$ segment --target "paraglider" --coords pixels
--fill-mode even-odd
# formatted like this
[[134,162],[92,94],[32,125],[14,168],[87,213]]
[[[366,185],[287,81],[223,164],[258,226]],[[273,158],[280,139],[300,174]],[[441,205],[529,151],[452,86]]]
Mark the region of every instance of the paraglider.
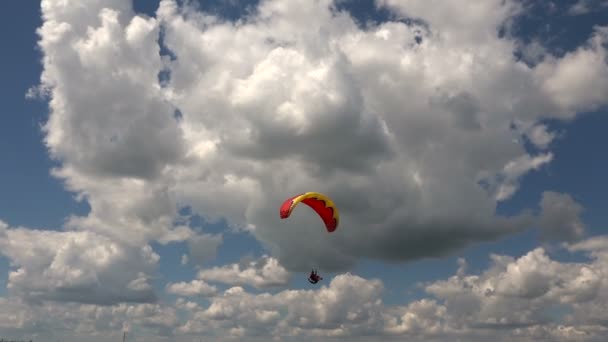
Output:
[[322,277],[318,275],[317,271],[314,268],[311,272],[310,277],[309,275],[308,281],[313,284],[315,284],[319,281],[323,279]]
[[316,192],[307,192],[290,198],[285,201],[280,208],[280,217],[284,219],[288,218],[295,207],[301,202],[306,204],[316,212],[323,221],[328,232],[334,232],[339,224],[339,213],[332,200],[323,194]]
[[[281,219],[285,219],[289,217],[296,206],[301,202],[306,204],[316,212],[322,220],[325,225],[327,232],[331,233],[335,231],[339,223],[339,212],[332,200],[323,194],[316,192],[307,192],[287,199],[280,207],[280,215]],[[311,284],[316,284],[324,278],[318,275],[317,271],[313,269],[308,279]]]

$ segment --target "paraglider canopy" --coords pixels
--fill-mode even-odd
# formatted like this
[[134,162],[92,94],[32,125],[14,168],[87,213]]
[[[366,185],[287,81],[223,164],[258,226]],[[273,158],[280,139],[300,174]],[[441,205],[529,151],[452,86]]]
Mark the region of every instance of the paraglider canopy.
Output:
[[339,213],[332,200],[323,194],[316,192],[307,192],[287,199],[281,206],[280,209],[280,217],[284,219],[288,218],[296,205],[302,202],[306,204],[316,212],[323,221],[328,232],[334,232],[339,224]]

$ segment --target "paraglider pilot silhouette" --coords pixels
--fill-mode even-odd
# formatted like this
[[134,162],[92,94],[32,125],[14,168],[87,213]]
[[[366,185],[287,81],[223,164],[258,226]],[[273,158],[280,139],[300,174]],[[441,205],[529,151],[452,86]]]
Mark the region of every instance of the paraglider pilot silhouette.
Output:
[[[301,202],[306,204],[316,212],[323,221],[328,232],[331,233],[335,231],[339,222],[339,213],[332,200],[323,194],[316,192],[307,192],[287,199],[280,207],[280,217],[284,219],[288,218],[297,204]],[[313,269],[308,279],[310,283],[315,284],[324,279],[318,275],[316,269]]]
[[309,275],[308,281],[313,284],[315,284],[319,281],[323,279],[322,277],[318,275],[317,271],[314,268],[311,272],[310,277]]

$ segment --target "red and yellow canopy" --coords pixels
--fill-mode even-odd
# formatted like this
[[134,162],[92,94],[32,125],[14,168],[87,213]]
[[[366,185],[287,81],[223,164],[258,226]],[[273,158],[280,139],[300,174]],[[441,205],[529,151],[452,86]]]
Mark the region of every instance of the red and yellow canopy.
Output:
[[317,213],[323,221],[328,232],[332,232],[335,231],[339,223],[339,213],[332,200],[323,194],[316,192],[307,192],[290,198],[283,203],[280,208],[280,217],[283,219],[288,218],[295,207],[301,202],[305,203]]

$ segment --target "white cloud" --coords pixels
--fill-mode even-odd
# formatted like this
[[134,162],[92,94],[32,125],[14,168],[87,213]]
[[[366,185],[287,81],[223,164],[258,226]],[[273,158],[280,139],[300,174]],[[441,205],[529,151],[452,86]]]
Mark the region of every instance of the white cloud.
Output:
[[504,167],[501,173],[498,174],[499,181],[498,182],[495,196],[498,201],[502,201],[508,199],[517,191],[519,186],[518,181],[521,177],[523,175],[527,173],[531,170],[537,170],[543,165],[548,163],[553,159],[553,155],[550,152],[533,157],[526,154],[518,158],[507,163]]
[[[254,235],[279,256],[286,267],[302,270],[320,264],[327,268],[343,268],[361,256],[402,259],[420,257],[423,249],[435,255],[480,239],[490,239],[522,229],[523,220],[505,220],[494,218],[496,200],[508,199],[518,188],[520,177],[552,160],[552,153],[528,154],[521,143],[511,142],[517,133],[509,130],[509,122],[519,121],[531,129],[537,119],[546,114],[553,100],[537,84],[535,71],[511,59],[515,43],[495,36],[498,27],[520,9],[510,1],[498,11],[490,3],[464,10],[465,19],[484,13],[471,29],[485,32],[483,44],[467,36],[465,22],[448,24],[433,16],[452,12],[448,6],[429,12],[416,2],[409,2],[406,10],[395,4],[386,5],[429,20],[433,34],[423,34],[423,44],[414,45],[414,39],[424,28],[391,22],[363,31],[344,13],[331,17],[327,6],[330,2],[281,5],[271,1],[263,3],[258,15],[238,26],[228,22],[215,22],[209,17],[199,17],[200,23],[177,14],[175,3],[166,0],[158,14],[166,30],[165,43],[179,58],[170,64],[172,78],[167,94],[185,115],[181,125],[192,148],[188,154],[198,157],[196,173],[184,172],[176,191],[199,212],[228,216],[237,226],[255,225]],[[276,219],[276,204],[291,194],[311,189],[325,189],[341,207],[348,236],[339,233],[329,241],[321,229],[310,229],[318,221],[297,213],[288,222]],[[449,245],[432,244],[403,253],[417,231],[425,231],[424,240],[446,240],[444,233],[468,237]],[[540,148],[547,148],[552,133],[538,128],[529,133]],[[498,177],[493,191],[486,192],[476,184],[479,179]],[[301,17],[310,14],[306,30],[301,30]],[[314,252],[301,248],[301,240],[314,246]],[[206,188],[209,197],[190,189]],[[370,225],[383,233],[369,235]],[[205,179],[193,179],[198,173],[207,175]],[[458,227],[475,227],[465,233]],[[194,79],[191,70],[200,70]],[[458,225],[442,224],[459,221]]]
[[[554,153],[548,149],[553,134],[538,124],[543,118],[572,118],[578,111],[595,109],[606,103],[605,28],[598,28],[587,44],[561,58],[549,56],[533,67],[513,59],[513,53],[521,44],[508,35],[498,38],[498,31],[524,9],[516,2],[494,0],[472,5],[450,0],[430,7],[427,1],[379,2],[397,15],[421,18],[426,25],[396,21],[361,27],[345,12],[331,12],[332,1],[263,1],[254,13],[237,24],[163,0],[155,18],[136,17],[123,3],[99,3],[84,7],[69,1],[60,4],[43,0],[44,26],[39,30],[44,58],[43,88],[50,90],[50,119],[45,126],[46,142],[53,156],[62,163],[54,173],[92,206],[89,215],[70,218],[66,228],[95,232],[132,245],[143,245],[151,241],[191,241],[194,231],[174,225],[178,207],[185,205],[209,219],[226,218],[232,227],[250,231],[288,270],[306,270],[314,266],[330,270],[343,270],[365,257],[400,260],[442,255],[472,243],[494,239],[526,229],[537,221],[525,213],[514,217],[496,216],[497,202],[510,198],[519,188],[521,178],[551,161]],[[343,215],[339,230],[328,237],[316,216],[303,206],[288,220],[279,220],[276,207],[287,197],[309,189],[325,192],[335,200]],[[162,25],[165,45],[175,54],[176,60],[161,60],[157,38]],[[171,79],[161,88],[156,74],[169,69]],[[521,135],[527,136],[543,152],[526,150]],[[211,253],[197,256],[208,261],[214,247],[196,249]],[[172,117],[177,107],[182,119]]]
[[202,296],[206,297],[215,295],[218,289],[214,286],[212,286],[201,280],[194,280],[190,282],[171,283],[167,285],[167,292],[178,295],[185,296]]
[[[312,290],[292,290],[252,294],[240,285],[261,289],[288,284],[291,270],[343,270],[365,257],[403,261],[446,254],[475,242],[492,240],[539,224],[544,238],[571,241],[580,238],[584,227],[579,215],[583,207],[566,194],[544,192],[539,215],[496,216],[496,205],[516,194],[523,176],[553,161],[550,143],[556,135],[539,121],[547,118],[566,119],[607,104],[606,27],[598,27],[585,45],[561,57],[549,56],[540,44],[525,47],[530,66],[515,60],[512,53],[523,45],[508,35],[498,38],[498,29],[509,24],[524,9],[515,1],[491,0],[477,3],[458,1],[377,1],[398,16],[421,19],[422,24],[394,21],[361,27],[345,12],[333,13],[331,0],[264,0],[251,16],[235,23],[163,0],[155,18],[136,16],[127,1],[42,1],[40,40],[44,68],[40,86],[28,93],[49,96],[50,115],[44,129],[46,146],[59,165],[52,173],[92,209],[87,215],[69,217],[63,231],[37,231],[0,224],[0,250],[12,263],[7,285],[11,296],[0,301],[0,327],[35,332],[72,331],[76,334],[105,336],[130,327],[185,339],[192,333],[247,339],[289,338],[386,339],[453,340],[455,335],[465,340],[580,339],[606,336],[606,239],[595,238],[567,246],[572,252],[589,252],[591,261],[569,263],[552,260],[542,248],[520,257],[492,256],[494,264],[480,275],[467,275],[464,261],[454,277],[426,285],[429,296],[398,307],[382,302],[382,282],[345,273]],[[196,280],[167,284],[166,292],[184,296],[206,295],[209,304],[195,302],[120,304],[156,300],[151,282],[159,259],[149,244],[185,241],[191,249],[182,262],[203,263],[213,258],[224,238],[179,225],[178,209],[185,206],[211,220],[225,217],[231,227],[254,235],[274,256],[201,270]],[[337,232],[327,235],[317,217],[306,206],[298,207],[289,220],[279,220],[277,206],[290,195],[311,190],[326,192],[337,202],[343,218]],[[162,26],[166,45],[178,58],[161,59],[158,38]],[[218,296],[210,281],[234,286]],[[170,81],[159,85],[158,72],[169,70]],[[527,151],[522,138],[528,138],[538,150]],[[552,309],[564,315],[546,315]]]
[[555,115],[564,118],[573,118],[577,112],[598,110],[596,109],[607,104],[606,93],[608,93],[608,65],[605,60],[607,55],[605,46],[608,41],[608,27],[596,26],[593,35],[583,47],[568,53],[562,59],[548,58],[536,68],[535,73],[540,84],[542,90],[553,102]]
[[[520,177],[552,160],[552,153],[535,154],[524,149],[522,143],[512,143],[518,134],[528,134],[539,147],[546,149],[552,135],[535,123],[543,115],[571,116],[572,111],[601,105],[605,70],[602,28],[586,46],[561,59],[548,59],[532,69],[512,59],[517,42],[496,36],[497,29],[522,9],[515,3],[497,1],[461,8],[453,1],[430,10],[420,1],[401,3],[386,1],[382,3],[400,14],[423,18],[430,28],[393,21],[362,29],[346,13],[332,14],[329,0],[318,2],[262,2],[256,15],[238,25],[184,8],[181,13],[174,1],[161,1],[157,19],[137,17],[122,6],[67,8],[45,1],[40,45],[46,56],[42,84],[52,90],[51,115],[45,129],[50,152],[63,163],[55,173],[91,204],[91,214],[70,218],[67,228],[92,231],[134,244],[188,240],[195,235],[189,228],[172,226],[179,205],[188,205],[204,217],[226,217],[233,227],[246,227],[290,269],[304,270],[312,266],[343,270],[361,257],[408,259],[449,252],[476,241],[492,239],[524,229],[530,222],[525,217],[500,219],[494,215],[497,201],[509,199],[518,189]],[[300,207],[290,220],[279,221],[275,207],[291,194],[314,189],[329,193],[339,205],[343,219],[340,230],[328,239],[314,216]],[[582,64],[584,74],[593,76],[588,91],[561,81]],[[161,61],[157,39],[160,24],[165,28],[164,42],[178,58],[172,62]],[[191,250],[190,259],[208,260],[215,254],[213,244]],[[172,76],[164,89],[159,86],[156,77],[166,67]],[[511,122],[521,122],[523,132],[510,130]],[[175,107],[183,114],[179,121],[172,118]],[[477,182],[491,179],[487,192]],[[442,244],[420,242],[438,240],[454,242]],[[312,249],[300,248],[304,240]],[[91,30],[81,23],[88,18]],[[370,225],[379,233],[368,234]]]
[[[232,287],[201,302],[178,299],[175,303],[153,304],[119,304],[107,306],[50,302],[33,305],[15,298],[0,298],[0,304],[14,314],[0,313],[0,325],[8,333],[20,332],[40,336],[62,337],[61,331],[70,331],[72,339],[80,337],[82,341],[88,341],[85,336],[115,336],[126,328],[134,338],[141,338],[149,328],[153,330],[145,340],[162,341],[161,334],[175,341],[185,341],[194,336],[222,341],[237,337],[244,341],[332,339],[340,341],[389,340],[452,341],[456,339],[475,341],[549,340],[554,341],[601,341],[608,333],[605,326],[606,316],[608,273],[608,238],[601,236],[565,246],[569,252],[588,254],[589,259],[581,261],[557,261],[542,248],[537,248],[521,256],[491,255],[492,263],[488,268],[477,274],[468,273],[465,267],[466,261],[460,259],[458,269],[452,277],[423,284],[427,295],[401,306],[383,302],[384,284],[379,279],[367,279],[351,274],[341,274],[314,289],[285,290],[274,292],[250,293],[241,287]],[[178,285],[173,288],[196,294],[204,282],[194,281]]]
[[491,43],[496,41],[497,30],[500,26],[505,24],[522,10],[521,5],[518,1],[509,0],[505,1],[497,0],[492,0],[476,3],[458,0],[448,0],[444,1],[438,0],[425,1],[421,0],[406,1],[392,0],[378,0],[377,3],[392,9],[397,13],[405,17],[422,19],[428,23],[431,30],[443,40],[465,45],[472,44],[476,42]]
[[0,227],[0,253],[8,257],[11,263],[7,287],[10,292],[31,301],[51,300],[101,304],[112,304],[122,302],[149,302],[157,299],[149,281],[150,276],[155,272],[159,257],[149,246],[134,247],[121,244],[91,232],[64,232],[33,230],[22,228],[10,228],[4,222]]
[[430,297],[414,300],[405,305],[387,305],[382,300],[382,282],[347,274],[337,276],[327,285],[315,290],[288,290],[275,293],[250,294],[240,287],[231,288],[222,295],[212,298],[209,307],[193,307],[190,319],[177,330],[181,333],[201,333],[213,335],[232,329],[239,329],[246,337],[275,338],[311,339],[331,336],[338,340],[377,339],[450,341],[457,339],[472,341],[494,340],[498,341],[547,339],[554,341],[569,341],[573,340],[600,341],[608,332],[601,321],[605,315],[601,310],[608,300],[604,293],[606,284],[605,259],[608,249],[605,238],[593,238],[567,247],[572,251],[591,251],[591,260],[567,263],[554,260],[540,247],[518,258],[501,255],[491,255],[493,265],[479,274],[468,274],[464,267],[465,261],[461,259],[458,272],[450,278],[427,283],[424,288]]
[[542,248],[538,248],[517,259],[505,256],[493,255],[493,266],[479,275],[456,275],[445,281],[434,282],[426,286],[427,292],[442,300],[447,309],[448,321],[457,326],[465,325],[470,329],[478,327],[496,329],[494,333],[499,334],[498,330],[505,329],[514,338],[520,334],[529,338],[553,338],[553,340],[569,340],[573,338],[600,340],[607,332],[601,325],[599,319],[588,314],[582,316],[583,310],[589,312],[595,307],[604,305],[607,299],[604,294],[605,280],[603,253],[606,249],[604,238],[593,238],[569,247],[572,251],[585,250],[592,250],[594,254],[589,262],[560,262],[551,259]]
[[539,124],[531,127],[526,135],[530,140],[533,144],[539,148],[544,149],[548,147],[555,137],[555,133],[549,132],[546,125]]
[[66,341],[75,341],[100,342],[109,338],[117,340],[122,337],[123,331],[128,331],[128,338],[132,334],[139,334],[143,331],[148,331],[154,342],[166,340],[163,336],[171,335],[172,330],[179,325],[177,309],[157,304],[118,304],[110,306],[103,306],[87,304],[73,304],[50,302],[32,305],[14,298],[0,298],[3,309],[0,313],[0,326],[2,330],[3,338],[18,340],[41,340],[46,339]]
[[602,10],[602,8],[608,7],[608,1],[604,0],[578,0],[577,2],[571,5],[568,9],[568,14],[575,16],[588,14],[595,11]]
[[540,219],[541,231],[543,238],[551,240],[571,241],[579,239],[583,236],[585,227],[581,217],[584,208],[578,203],[568,194],[561,194],[553,192],[544,192],[543,197],[540,204],[542,212]]
[[264,288],[282,286],[286,285],[289,280],[289,273],[279,262],[276,258],[266,256],[262,256],[259,260],[245,261],[241,264],[233,264],[220,267],[215,267],[199,271],[198,278],[212,282],[219,282],[231,285],[249,285],[258,288]]
[[590,10],[588,6],[589,6],[589,0],[579,0],[568,9],[568,13],[572,15],[580,15],[589,13]]
[[323,286],[318,290],[286,290],[273,295],[266,293],[256,295],[248,293],[239,287],[230,288],[221,296],[212,298],[209,306],[205,309],[195,310],[191,319],[178,330],[184,333],[208,332],[220,334],[231,329],[241,329],[248,336],[266,336],[270,334],[276,337],[285,336],[325,336],[346,334],[353,329],[357,331],[369,331],[369,326],[380,325],[380,317],[382,283],[377,280],[368,280],[348,274],[337,276],[327,286]]
[[94,1],[84,6],[75,1],[59,2],[46,0],[41,2],[44,23],[38,31],[40,38],[39,45],[44,53],[44,69],[41,77],[42,85],[50,95],[50,116],[44,127],[45,141],[52,157],[62,162],[62,166],[53,171],[54,175],[64,179],[68,188],[78,193],[80,198],[88,201],[92,212],[86,217],[72,217],[67,224],[70,229],[93,231],[133,244],[144,244],[151,240],[166,242],[186,239],[191,233],[186,228],[172,227],[172,219],[177,213],[169,184],[150,182],[166,170],[169,165],[179,161],[185,150],[181,130],[172,115],[174,107],[164,99],[158,86],[157,75],[162,68],[157,40],[159,29],[156,19],[134,16],[129,3],[122,1]]
[[533,65],[535,65],[543,61],[546,55],[549,53],[546,48],[538,39],[533,39],[530,43],[521,42],[517,43],[520,45],[519,50],[522,60]]

